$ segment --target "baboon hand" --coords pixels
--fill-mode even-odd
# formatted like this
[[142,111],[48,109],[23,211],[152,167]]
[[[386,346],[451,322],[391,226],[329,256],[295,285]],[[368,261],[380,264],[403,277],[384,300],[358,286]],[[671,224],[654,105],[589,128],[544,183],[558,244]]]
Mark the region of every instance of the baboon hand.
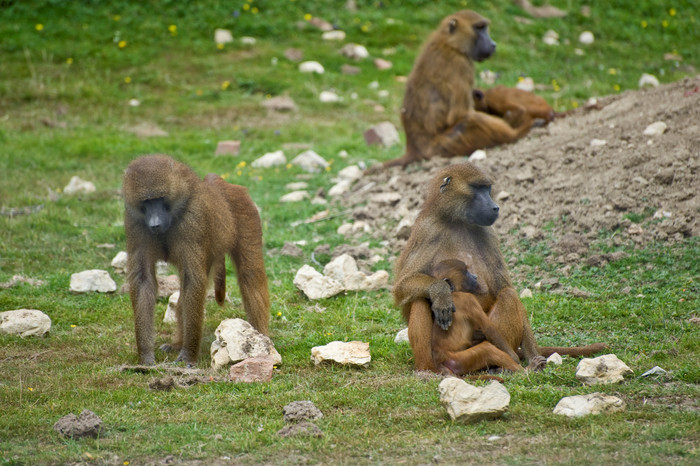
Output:
[[452,299],[450,285],[446,282],[442,280],[438,280],[430,286],[428,290],[431,303],[431,308],[434,315],[435,321],[440,327],[441,329],[446,330],[450,327],[455,309],[454,303]]

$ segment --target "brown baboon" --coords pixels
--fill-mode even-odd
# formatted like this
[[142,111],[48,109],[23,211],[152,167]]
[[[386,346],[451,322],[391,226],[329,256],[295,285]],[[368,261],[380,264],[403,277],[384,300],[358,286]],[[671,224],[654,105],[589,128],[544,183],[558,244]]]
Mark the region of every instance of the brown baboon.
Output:
[[545,126],[554,119],[555,113],[545,99],[533,93],[519,89],[499,85],[486,90],[477,89],[473,90],[474,105],[476,110],[500,117],[507,121],[513,128],[517,128],[528,122],[536,126]]
[[[408,324],[409,341],[413,350],[416,369],[438,371],[433,355],[432,334],[434,322],[446,331],[450,327],[456,306],[448,283],[430,275],[435,265],[445,260],[456,259],[468,264],[471,272],[478,276],[478,281],[486,290],[483,295],[460,302],[458,306],[474,308],[487,314],[489,319],[513,350],[520,348],[531,370],[541,368],[546,361],[540,354],[546,350],[538,348],[524,308],[510,280],[508,270],[500,252],[497,236],[491,226],[498,218],[499,208],[490,197],[491,179],[470,163],[447,166],[429,184],[425,203],[412,229],[410,237],[395,266],[396,280],[393,292],[396,304],[400,306]],[[497,348],[487,340],[454,354],[451,370],[461,373],[483,369]],[[597,344],[584,347],[561,348],[560,354],[585,355],[602,350],[607,345]]]
[[481,367],[489,366],[502,368],[514,371],[522,370],[519,358],[490,320],[478,301],[479,297],[485,295],[487,290],[478,281],[477,276],[471,273],[463,261],[452,259],[437,263],[430,274],[434,277],[446,281],[450,287],[455,308],[452,323],[447,330],[442,329],[437,322],[433,322],[432,337],[433,356],[437,370],[444,373],[460,375],[475,370],[459,364],[458,353],[471,347],[480,342],[485,340],[495,346],[491,352],[486,354],[487,358],[479,361],[477,365]]
[[260,218],[256,207],[244,187],[229,184],[215,174],[208,174],[203,182],[190,167],[164,155],[149,155],[134,160],[125,171],[123,189],[125,204],[125,228],[128,258],[128,278],[135,321],[136,340],[140,363],[154,364],[154,311],[157,289],[155,266],[156,260],[164,260],[178,268],[181,287],[181,295],[176,309],[177,329],[171,344],[161,346],[164,351],[179,351],[177,360],[192,364],[197,362],[199,354],[206,292],[209,277],[213,276],[217,303],[223,304],[225,293],[225,255],[229,254],[235,266],[243,304],[249,321],[259,332],[267,334],[269,321],[269,296],[262,252],[262,232]]
[[402,157],[382,163],[384,167],[399,165],[404,166],[413,162],[438,156],[446,157],[466,156],[479,149],[512,142],[524,136],[531,129],[528,121],[515,129],[502,119],[474,110],[472,91],[474,87],[474,62],[484,61],[494,53],[496,46],[488,34],[489,21],[474,11],[462,10],[443,19],[438,28],[429,37],[415,63],[408,79],[401,116],[402,123],[406,134],[406,153]]

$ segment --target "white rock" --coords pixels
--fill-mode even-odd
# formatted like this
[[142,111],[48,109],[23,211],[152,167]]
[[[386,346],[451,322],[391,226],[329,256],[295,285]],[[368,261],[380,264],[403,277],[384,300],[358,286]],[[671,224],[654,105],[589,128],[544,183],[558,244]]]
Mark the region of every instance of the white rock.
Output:
[[659,81],[655,76],[651,74],[643,73],[638,82],[638,88],[651,87],[657,87],[660,85]]
[[249,45],[255,45],[256,43],[256,38],[248,36],[242,36],[240,40],[242,44]]
[[128,257],[126,251],[119,251],[116,255],[111,262],[111,266],[117,270],[117,271],[122,273],[126,271],[127,263],[127,259]]
[[598,357],[582,359],[579,363],[576,370],[576,377],[586,385],[619,383],[623,380],[625,375],[633,374],[633,371],[614,354],[609,354]]
[[400,193],[396,192],[384,192],[380,193],[377,193],[370,196],[369,199],[370,202],[375,203],[382,205],[394,205],[398,203],[403,197]]
[[163,322],[166,323],[177,323],[176,308],[180,295],[180,291],[175,291],[169,298],[167,307],[164,315]]
[[280,202],[287,203],[293,202],[297,202],[301,201],[310,197],[308,192],[303,190],[295,191],[288,193],[284,195],[280,198]]
[[468,161],[475,161],[482,160],[486,159],[486,152],[480,149],[475,151],[468,157]]
[[343,223],[345,224],[340,225],[337,230],[337,233],[344,236],[348,234],[352,231],[353,224],[347,223]]
[[547,359],[547,364],[560,365],[562,365],[563,361],[562,356],[555,352],[555,353],[551,354]]
[[352,185],[352,182],[348,180],[342,180],[328,190],[328,195],[331,197],[336,197],[341,195],[349,191]]
[[372,82],[368,83],[368,88],[371,89],[378,89],[379,87],[379,82],[375,80],[376,81],[370,81]]
[[498,201],[502,201],[505,200],[509,198],[511,194],[509,192],[505,191],[501,191],[496,195],[495,199]]
[[356,366],[367,367],[372,359],[369,350],[369,343],[357,341],[343,342],[339,341],[335,341],[323,346],[313,347],[311,351],[311,360],[317,365],[324,363],[335,363],[345,365],[352,365]]
[[133,99],[133,98],[129,100],[129,106],[136,107],[140,106],[141,102],[137,99]]
[[606,140],[596,139],[595,138],[590,141],[590,146],[593,147],[598,147],[603,146],[607,144],[607,142]]
[[317,271],[312,267],[308,265],[304,265],[297,272],[293,281],[294,285],[304,293],[311,300],[326,298],[334,296],[344,291],[343,285],[339,282],[329,277],[326,277]]
[[354,258],[347,254],[343,254],[330,261],[324,268],[324,275],[340,282],[346,290],[356,291],[360,290],[365,291],[372,291],[387,285],[389,277],[387,271],[378,271],[369,276],[358,270],[357,264]]
[[338,102],[342,99],[335,92],[329,91],[322,91],[319,96],[319,100],[322,102],[327,103],[331,103]]
[[347,223],[342,225],[337,229],[337,233],[343,235],[362,233],[371,233],[371,228],[366,222],[362,221],[358,221],[351,224]]
[[557,32],[553,30],[548,30],[544,35],[542,40],[546,44],[551,46],[558,45],[559,45],[559,36]]
[[308,187],[308,183],[304,182],[292,182],[285,185],[285,188],[291,191],[304,190]]
[[367,49],[362,45],[351,43],[352,44],[347,44],[341,49],[341,53],[345,56],[349,58],[357,60],[362,59],[369,57],[369,53]]
[[347,151],[345,150],[341,150],[338,152],[338,156],[342,158],[346,158],[349,155]]
[[485,419],[492,419],[500,417],[508,410],[510,395],[506,388],[496,380],[483,387],[478,387],[468,384],[464,380],[454,377],[447,377],[438,386],[441,403],[446,409],[451,419],[463,422],[470,422]]
[[534,91],[534,80],[530,77],[526,77],[516,83],[516,88],[526,91],[530,92]]
[[526,288],[521,291],[520,296],[521,299],[528,298],[532,298],[533,296],[533,294],[531,290],[527,288]]
[[395,337],[394,342],[398,344],[403,343],[409,343],[408,332],[408,328],[404,328],[397,333]]
[[492,70],[487,69],[480,72],[479,75],[480,80],[485,84],[490,86],[491,85],[495,84],[496,79],[498,78],[498,74],[492,71]]
[[644,136],[658,136],[666,132],[667,128],[667,124],[662,121],[657,121],[647,126],[643,132]]
[[20,335],[20,337],[35,336],[42,336],[49,332],[51,327],[51,319],[43,312],[39,310],[27,309],[20,309],[0,312],[0,334]]
[[273,356],[273,364],[281,364],[281,357],[274,347],[270,338],[256,331],[251,324],[242,319],[226,319],[220,323],[215,332],[215,338],[210,348],[212,368],[216,370],[252,357],[260,357]]
[[286,95],[272,97],[261,102],[262,106],[269,110],[279,112],[295,112],[298,108],[296,104],[292,98]]
[[233,37],[231,31],[226,29],[215,29],[215,35],[214,40],[216,44],[223,44],[233,42]]
[[565,397],[560,400],[554,409],[552,413],[563,415],[574,418],[605,413],[612,413],[624,410],[626,405],[623,400],[614,396],[610,396],[597,392],[591,394]]
[[286,164],[287,161],[283,151],[279,149],[278,151],[270,152],[265,154],[251,163],[251,166],[255,168],[267,168]]
[[104,270],[94,269],[72,274],[70,280],[70,291],[77,293],[81,293],[93,291],[102,292],[104,293],[116,291],[117,287],[116,283],[111,278],[108,272]]
[[291,162],[292,164],[300,166],[304,171],[311,173],[316,173],[329,166],[328,162],[322,157],[318,154],[312,150],[308,150],[296,156]]
[[347,180],[353,182],[363,177],[363,171],[356,165],[351,165],[346,167],[339,171],[336,177],[339,180]]
[[583,44],[588,45],[592,44],[594,41],[594,35],[592,32],[588,31],[583,31],[579,36],[579,42]]
[[373,126],[364,132],[364,137],[367,144],[368,145],[380,144],[385,147],[390,147],[396,144],[400,143],[400,139],[399,134],[395,126],[390,121],[384,121]]
[[328,31],[323,33],[322,35],[322,39],[324,40],[335,41],[340,41],[345,40],[346,36],[345,32],[341,30],[331,30],[333,31]]
[[83,180],[77,176],[73,176],[70,180],[69,184],[64,187],[64,193],[69,195],[76,194],[85,194],[92,193],[96,191],[95,185],[91,182]]
[[298,68],[300,72],[307,73],[312,73],[323,74],[325,71],[323,66],[319,62],[315,61],[307,61],[300,63],[299,68]]

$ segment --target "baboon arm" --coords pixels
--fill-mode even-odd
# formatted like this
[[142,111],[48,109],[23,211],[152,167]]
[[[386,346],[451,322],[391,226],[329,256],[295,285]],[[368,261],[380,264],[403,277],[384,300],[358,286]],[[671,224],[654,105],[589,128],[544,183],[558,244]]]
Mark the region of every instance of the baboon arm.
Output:
[[433,321],[431,308],[426,300],[421,299],[412,302],[410,306],[405,306],[410,308],[408,320],[408,334],[409,340],[414,356],[414,363],[415,369],[419,371],[426,370],[436,372],[437,370],[433,357],[432,344],[432,333]]
[[155,363],[154,347],[155,343],[154,338],[155,333],[154,326],[154,312],[158,289],[156,279],[155,266],[156,258],[149,255],[146,250],[129,251],[128,260],[128,277],[129,289],[134,315],[135,333],[138,353],[140,363],[149,365]]
[[[396,303],[406,309],[408,304],[420,299],[424,300],[426,299],[430,300],[430,306],[436,322],[443,330],[447,330],[451,325],[455,307],[451,296],[452,292],[450,287],[444,280],[436,279],[430,276],[419,273],[415,273],[400,281],[394,293]],[[410,317],[405,315],[406,318]]]

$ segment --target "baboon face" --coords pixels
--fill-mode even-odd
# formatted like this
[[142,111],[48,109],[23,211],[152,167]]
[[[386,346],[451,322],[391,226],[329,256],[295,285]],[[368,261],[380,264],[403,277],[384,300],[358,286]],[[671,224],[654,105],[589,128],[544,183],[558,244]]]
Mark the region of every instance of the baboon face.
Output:
[[435,179],[434,183],[440,183],[438,188],[440,199],[438,205],[449,220],[456,222],[463,222],[480,226],[490,226],[497,220],[499,213],[499,207],[491,197],[491,180],[470,163],[459,166],[455,165],[445,170]]
[[446,19],[447,25],[448,42],[474,61],[480,62],[488,58],[495,52],[496,44],[490,37],[488,31],[489,21],[474,11],[464,10],[454,14]]
[[163,234],[168,230],[172,222],[171,207],[167,201],[163,198],[147,199],[141,203],[140,210],[144,217],[144,224],[152,234]]
[[487,185],[471,185],[472,194],[472,198],[467,207],[467,219],[469,223],[475,224],[481,226],[490,226],[495,222],[499,214],[499,206],[491,199],[491,184]]

